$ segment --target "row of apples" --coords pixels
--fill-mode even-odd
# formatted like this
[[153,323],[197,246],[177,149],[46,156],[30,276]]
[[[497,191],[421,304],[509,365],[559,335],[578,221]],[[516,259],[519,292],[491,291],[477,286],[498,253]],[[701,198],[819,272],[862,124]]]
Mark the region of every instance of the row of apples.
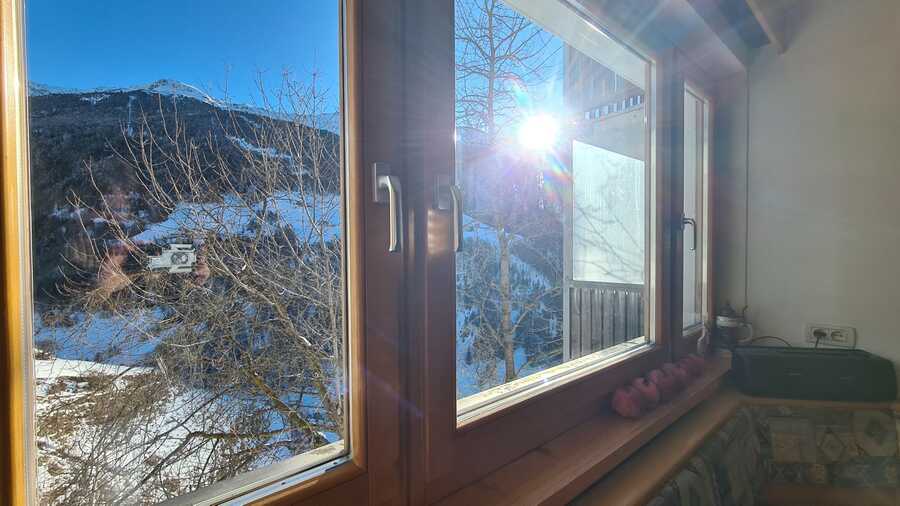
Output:
[[612,399],[612,407],[615,412],[626,418],[636,418],[653,409],[662,402],[666,402],[671,399],[690,384],[693,380],[701,375],[706,367],[706,360],[698,355],[692,354],[682,358],[676,363],[665,363],[658,369],[652,370],[645,375],[634,379],[631,383],[618,388],[614,393]]

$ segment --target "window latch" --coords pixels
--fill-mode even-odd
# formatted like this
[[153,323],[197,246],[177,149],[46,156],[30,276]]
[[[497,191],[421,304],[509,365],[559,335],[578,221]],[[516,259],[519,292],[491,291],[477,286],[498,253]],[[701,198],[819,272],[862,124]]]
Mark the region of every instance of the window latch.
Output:
[[681,229],[685,230],[686,226],[689,225],[691,226],[692,234],[692,241],[690,251],[696,251],[697,245],[697,224],[695,219],[688,217],[683,215],[681,221]]
[[404,228],[404,223],[402,197],[402,187],[398,176],[386,174],[390,169],[390,165],[382,162],[375,162],[373,166],[373,202],[380,204],[387,204],[389,208],[389,231],[388,252],[394,252],[402,250],[402,236]]
[[451,232],[453,236],[453,248],[456,253],[462,250],[463,227],[463,204],[461,191],[457,185],[449,183],[449,177],[447,181],[438,184],[435,189],[435,208],[439,210],[452,212],[452,227]]

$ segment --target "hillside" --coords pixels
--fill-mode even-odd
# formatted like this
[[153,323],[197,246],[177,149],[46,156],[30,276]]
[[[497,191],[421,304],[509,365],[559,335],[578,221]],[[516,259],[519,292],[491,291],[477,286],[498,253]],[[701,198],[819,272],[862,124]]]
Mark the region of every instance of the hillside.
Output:
[[[29,88],[33,239],[36,298],[42,302],[65,302],[59,287],[64,278],[79,275],[77,267],[90,271],[93,266],[78,265],[79,251],[108,235],[108,223],[95,211],[102,205],[109,205],[117,214],[130,235],[140,234],[144,227],[167,219],[167,211],[148,203],[145,189],[129,158],[135,145],[148,142],[151,134],[158,143],[168,143],[167,135],[193,140],[197,146],[196,156],[204,162],[198,165],[208,174],[217,174],[223,166],[238,167],[249,152],[261,157],[281,157],[302,167],[304,160],[288,160],[288,155],[273,152],[271,147],[260,145],[259,132],[261,128],[288,128],[292,125],[319,129],[328,149],[338,151],[340,145],[333,114],[291,115],[283,111],[269,111],[221,102],[191,86],[172,81],[161,80],[148,85],[117,89],[69,90],[32,83]],[[240,192],[248,182],[238,173],[233,173],[233,187]],[[329,191],[339,188],[337,167],[329,177]]]

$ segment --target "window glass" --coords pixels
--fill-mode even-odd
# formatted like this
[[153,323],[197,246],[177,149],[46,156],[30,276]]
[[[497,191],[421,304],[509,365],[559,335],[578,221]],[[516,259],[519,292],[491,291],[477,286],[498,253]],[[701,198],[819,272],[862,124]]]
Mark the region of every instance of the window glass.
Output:
[[457,255],[457,394],[460,412],[497,391],[494,387],[528,379],[574,359],[622,345],[624,349],[646,343],[647,301],[649,145],[647,99],[650,63],[594,27],[562,3],[543,1],[456,0],[456,180],[465,201],[463,249]]
[[705,105],[703,101],[689,91],[685,91],[684,100],[684,192],[683,213],[687,223],[693,221],[693,225],[686,224],[683,244],[683,328],[689,328],[702,322],[703,286],[703,255],[705,243],[704,196],[705,187],[704,174],[704,159]]
[[166,500],[224,481],[250,476],[264,484],[346,453],[346,391],[340,97],[340,2],[210,1],[107,2],[31,0],[26,4],[33,284],[34,421],[37,487],[41,504],[146,504]]

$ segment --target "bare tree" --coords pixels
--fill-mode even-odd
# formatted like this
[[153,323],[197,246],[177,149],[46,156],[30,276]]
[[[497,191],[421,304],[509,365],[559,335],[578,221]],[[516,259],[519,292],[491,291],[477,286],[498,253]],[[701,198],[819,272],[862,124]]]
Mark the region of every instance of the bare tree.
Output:
[[[546,79],[559,48],[553,46],[551,36],[527,19],[496,0],[456,1],[456,49],[457,130],[464,145],[463,171],[478,171],[478,188],[466,188],[468,214],[475,219],[466,229],[484,241],[481,245],[473,244],[463,256],[461,268],[468,270],[457,285],[470,317],[464,332],[474,336],[468,358],[480,363],[479,384],[491,387],[497,381],[496,364],[498,352],[504,364],[503,383],[516,379],[524,366],[516,366],[515,352],[526,336],[547,335],[547,324],[534,326],[537,311],[552,311],[550,299],[559,296],[560,283],[536,284],[522,279],[527,269],[515,266],[515,248],[526,250],[544,267],[549,279],[559,281],[561,261],[553,247],[561,248],[561,241],[550,239],[554,231],[561,236],[559,213],[545,204],[541,170],[536,164],[518,157],[503,157],[503,144],[513,138],[515,129],[528,111],[521,103]],[[553,352],[534,355],[539,362]],[[548,321],[555,317],[543,316],[541,320]],[[488,233],[480,233],[485,226]]]
[[[149,221],[135,234],[135,214],[97,183],[98,164],[86,162],[86,173],[94,182],[95,196],[72,195],[72,206],[83,211],[83,239],[72,247],[64,313],[82,315],[66,334],[64,346],[98,345],[88,337],[93,320],[113,319],[119,323],[97,350],[97,362],[78,378],[49,383],[38,414],[37,433],[48,441],[40,456],[49,475],[43,493],[48,502],[70,504],[111,504],[158,501],[316,448],[345,436],[344,317],[339,138],[322,124],[325,95],[314,86],[285,80],[279,94],[265,98],[261,111],[214,107],[214,124],[198,128],[189,115],[162,108],[144,113],[123,131],[124,148],[115,153],[116,163],[137,181],[137,195],[160,221]],[[164,255],[176,244],[197,257],[187,273],[148,269],[153,257]],[[138,365],[112,367],[106,360],[131,353],[142,358]],[[89,232],[99,222],[104,224],[103,238]]]

